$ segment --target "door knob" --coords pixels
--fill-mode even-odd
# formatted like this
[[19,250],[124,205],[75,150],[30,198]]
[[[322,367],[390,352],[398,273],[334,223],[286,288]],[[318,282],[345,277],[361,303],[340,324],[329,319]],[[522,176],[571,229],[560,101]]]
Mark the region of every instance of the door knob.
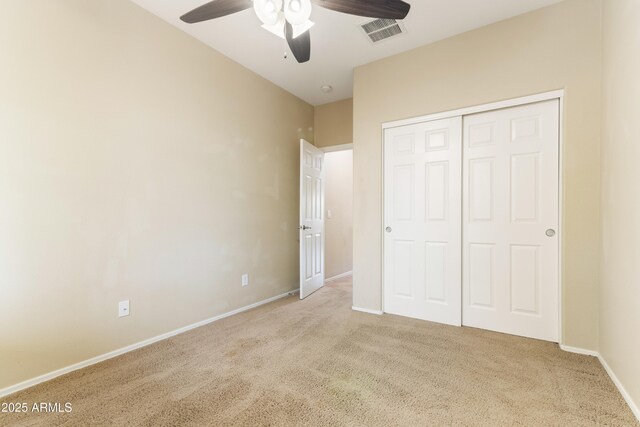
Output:
[[392,228],[390,227],[386,227],[385,230],[387,233],[391,233],[392,232]]
[[299,229],[304,230],[309,230],[313,227],[309,227],[307,226],[303,225],[299,227]]
[[553,229],[547,229],[545,233],[547,237],[554,237],[556,233],[557,232]]

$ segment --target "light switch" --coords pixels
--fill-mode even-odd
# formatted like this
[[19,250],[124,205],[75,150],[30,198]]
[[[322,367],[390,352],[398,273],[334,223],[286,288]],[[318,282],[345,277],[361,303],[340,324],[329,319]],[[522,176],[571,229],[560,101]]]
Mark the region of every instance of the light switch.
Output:
[[332,212],[329,208],[329,210],[327,210],[327,219],[331,219],[332,217]]

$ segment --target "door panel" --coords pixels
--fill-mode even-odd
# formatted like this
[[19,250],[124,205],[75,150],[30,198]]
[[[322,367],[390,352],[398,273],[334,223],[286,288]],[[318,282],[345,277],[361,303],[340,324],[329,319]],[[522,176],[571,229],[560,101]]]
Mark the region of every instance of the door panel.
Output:
[[545,234],[548,229],[557,230],[559,223],[559,171],[558,167],[559,153],[559,102],[555,100],[464,117],[463,173],[463,325],[476,327],[551,341],[558,341],[559,302],[559,250],[557,233],[550,237]]
[[482,308],[495,308],[494,296],[495,292],[494,271],[494,244],[470,244],[468,260],[469,264],[469,301],[472,306]]
[[468,198],[469,212],[469,218],[471,222],[484,221],[493,221],[493,200],[494,184],[493,180],[494,158],[483,158],[481,159],[475,159],[469,162],[469,194]]
[[414,164],[410,165],[402,165],[394,167],[394,213],[393,218],[397,221],[409,221],[413,220],[415,188]]
[[512,312],[539,315],[539,303],[538,299],[539,291],[539,276],[538,271],[540,270],[539,257],[539,246],[517,245],[511,245],[510,264],[511,273],[510,280],[510,308]]
[[395,240],[393,243],[393,254],[394,264],[393,269],[394,275],[395,297],[402,297],[413,298],[413,273],[414,269],[413,264],[413,258],[415,242],[411,241]]
[[446,217],[449,200],[449,195],[448,193],[449,187],[448,183],[449,179],[448,162],[434,162],[425,164],[426,169],[425,173],[426,183],[426,212],[425,216],[428,221],[446,221]]
[[426,297],[429,301],[442,303],[446,303],[446,243],[442,242],[426,242],[425,247],[425,273]]
[[511,222],[534,222],[538,220],[539,198],[540,194],[539,189],[540,176],[539,171],[539,153],[529,153],[525,154],[511,155]]
[[300,299],[304,298],[321,288],[324,284],[324,220],[323,216],[324,206],[324,153],[316,147],[301,139],[300,177]]
[[461,325],[461,170],[462,118],[454,118],[385,130],[384,235],[384,311],[390,313],[455,325]]

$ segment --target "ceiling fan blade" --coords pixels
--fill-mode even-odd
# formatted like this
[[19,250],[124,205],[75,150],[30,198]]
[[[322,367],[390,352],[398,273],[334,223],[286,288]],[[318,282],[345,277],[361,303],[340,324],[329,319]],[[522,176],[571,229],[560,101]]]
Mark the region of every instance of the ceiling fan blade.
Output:
[[293,38],[293,27],[287,21],[285,31],[286,39],[290,48],[298,63],[304,63],[310,60],[310,34],[309,30],[295,38]]
[[253,5],[252,0],[214,0],[194,9],[180,17],[181,20],[189,24],[201,22],[221,17],[241,11],[252,7]]
[[409,12],[411,5],[401,0],[312,0],[317,5],[332,10],[344,13],[366,17],[386,19],[404,19]]

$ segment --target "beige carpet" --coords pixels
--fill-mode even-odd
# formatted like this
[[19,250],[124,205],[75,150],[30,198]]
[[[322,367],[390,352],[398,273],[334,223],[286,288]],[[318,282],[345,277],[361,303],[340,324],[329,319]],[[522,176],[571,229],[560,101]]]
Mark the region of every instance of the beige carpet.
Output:
[[596,358],[565,353],[554,344],[468,328],[456,328],[389,315],[375,316],[351,311],[351,283],[346,281],[329,285],[303,302],[293,297],[252,310],[94,366],[67,375],[4,399],[5,402],[71,402],[74,410],[69,414],[0,414],[0,425],[147,425],[151,426],[204,425],[285,425],[388,426],[457,425],[498,426],[639,425]]

